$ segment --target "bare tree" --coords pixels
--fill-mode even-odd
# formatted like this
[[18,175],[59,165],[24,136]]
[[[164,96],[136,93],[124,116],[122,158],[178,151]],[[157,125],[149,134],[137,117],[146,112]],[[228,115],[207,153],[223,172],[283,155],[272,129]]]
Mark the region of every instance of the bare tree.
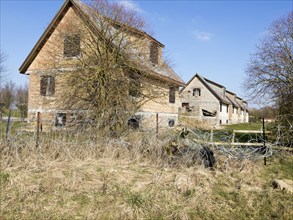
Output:
[[[60,64],[61,57],[56,54],[54,50],[48,51],[54,61],[55,68],[61,71],[66,67],[70,66],[76,68],[69,74],[64,74],[62,86],[62,109],[66,104],[66,109],[77,109],[81,112],[86,112],[86,117],[90,118],[99,127],[106,127],[115,132],[122,129],[127,124],[126,122],[146,101],[157,99],[166,95],[162,93],[161,86],[158,80],[154,83],[153,74],[154,70],[160,68],[169,68],[166,64],[160,61],[161,52],[158,47],[160,43],[155,40],[144,32],[145,22],[136,12],[125,8],[121,5],[114,2],[110,2],[103,0],[93,0],[87,5],[77,2],[82,9],[83,13],[79,14],[84,22],[80,23],[74,20],[63,21],[62,28],[57,29],[60,39],[65,39],[58,42],[64,43],[64,56],[69,58],[67,63]],[[52,48],[62,48],[61,45],[52,45]]]
[[250,94],[252,98],[266,99],[275,104],[277,109],[277,114],[281,116],[277,118],[276,122],[278,128],[278,132],[283,134],[278,142],[281,144],[291,146],[293,145],[293,138],[292,140],[293,133],[291,128],[293,120],[292,112],[293,114],[293,10],[288,15],[279,19],[272,24],[268,30],[267,35],[257,49],[256,53],[251,56],[251,60],[246,71],[247,73],[247,79],[245,84],[251,92]]
[[6,54],[3,53],[5,52],[0,51],[0,88],[2,88],[4,82],[5,82],[7,70],[5,65],[7,58]]
[[293,10],[288,15],[277,20],[269,28],[266,36],[257,48],[255,53],[251,56],[251,60],[246,71],[247,75],[247,79],[245,82],[245,87],[249,89],[251,97],[255,99],[265,99],[272,103],[274,101],[278,108],[279,114],[283,115],[293,112]]
[[3,103],[5,108],[8,109],[14,101],[15,97],[15,84],[11,81],[4,83],[3,89],[2,87],[1,90],[1,98],[0,103]]
[[7,70],[6,71],[5,63],[7,58],[5,54],[1,51],[0,52],[0,121],[2,121],[2,116],[5,105],[2,100],[3,95],[2,92],[2,88],[4,84],[6,78],[6,74]]
[[17,87],[15,93],[15,99],[16,105],[20,113],[23,122],[25,120],[23,119],[27,116],[28,100],[28,86],[26,83],[25,85]]

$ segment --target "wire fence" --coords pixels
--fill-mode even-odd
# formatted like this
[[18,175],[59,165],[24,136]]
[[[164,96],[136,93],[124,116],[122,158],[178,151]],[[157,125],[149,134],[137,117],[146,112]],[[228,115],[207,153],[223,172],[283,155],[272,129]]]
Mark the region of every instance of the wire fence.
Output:
[[[276,118],[273,123],[269,124],[265,129],[262,127],[260,132],[235,133],[231,131],[223,130],[218,130],[206,131],[198,129],[175,128],[175,129],[166,128],[156,132],[156,129],[144,130],[143,132],[131,129],[127,129],[123,134],[118,137],[112,137],[102,130],[97,130],[85,124],[83,129],[74,130],[74,129],[55,128],[48,132],[41,132],[40,126],[37,128],[28,123],[24,119],[17,117],[11,117],[7,114],[3,114],[1,125],[1,153],[3,161],[8,165],[18,162],[37,160],[71,160],[89,158],[114,157],[128,157],[132,159],[142,158],[146,158],[151,160],[158,164],[184,164],[188,166],[201,163],[208,167],[213,167],[215,160],[214,152],[229,159],[246,160],[253,160],[271,157],[278,146],[278,150],[292,150],[292,127],[292,116],[286,116]],[[49,122],[54,125],[55,122]]]

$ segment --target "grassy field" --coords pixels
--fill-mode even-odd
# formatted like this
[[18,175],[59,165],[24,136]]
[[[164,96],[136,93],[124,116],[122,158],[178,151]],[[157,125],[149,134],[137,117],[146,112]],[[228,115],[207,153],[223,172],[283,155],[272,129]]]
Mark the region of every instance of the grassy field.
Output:
[[254,122],[252,123],[248,123],[236,124],[224,126],[224,130],[261,130],[263,125],[262,124],[261,122]]
[[249,159],[233,159],[219,150],[213,148],[217,162],[215,169],[206,169],[199,160],[194,166],[187,165],[184,160],[175,160],[162,153],[162,149],[174,134],[163,135],[159,138],[150,134],[146,135],[131,133],[119,139],[111,139],[101,134],[85,134],[81,136],[70,133],[58,134],[54,133],[41,135],[40,146],[36,148],[33,134],[20,135],[15,129],[9,143],[1,142],[1,158],[0,181],[1,186],[0,219],[288,219],[292,219],[293,213],[293,198],[291,194],[272,188],[272,179],[293,179],[293,155],[274,152],[273,156],[267,158],[267,166],[263,165],[262,157],[256,157]]

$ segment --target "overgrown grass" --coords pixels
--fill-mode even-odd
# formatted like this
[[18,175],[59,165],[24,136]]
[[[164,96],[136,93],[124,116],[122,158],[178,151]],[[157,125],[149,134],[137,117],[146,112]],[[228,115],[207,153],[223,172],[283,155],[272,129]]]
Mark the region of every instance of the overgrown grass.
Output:
[[1,161],[0,180],[1,186],[0,219],[291,219],[293,212],[292,208],[293,204],[292,195],[284,193],[271,187],[271,179],[292,178],[292,155],[278,155],[268,158],[268,165],[264,167],[262,159],[242,160],[232,159],[218,150],[213,148],[218,165],[212,170],[204,168],[201,162],[189,167],[184,160],[179,160],[175,164],[163,151],[165,145],[174,139],[175,134],[163,133],[158,135],[150,133],[131,132],[118,139],[109,138],[105,134],[96,132],[88,132],[81,134],[63,131],[61,132],[43,133],[40,138],[40,146],[36,148],[34,135],[23,135],[19,133],[11,137],[9,144],[1,142]]

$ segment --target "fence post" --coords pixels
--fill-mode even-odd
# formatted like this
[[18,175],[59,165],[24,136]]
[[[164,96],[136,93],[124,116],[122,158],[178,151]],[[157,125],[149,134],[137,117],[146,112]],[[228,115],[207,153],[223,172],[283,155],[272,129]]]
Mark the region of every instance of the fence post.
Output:
[[[263,151],[265,155],[266,151],[266,143],[265,128],[265,120],[263,116]],[[266,165],[266,157],[264,154],[264,165]]]
[[37,126],[36,141],[36,148],[40,147],[39,146],[39,142],[40,128],[40,112],[37,112]]
[[213,129],[211,129],[210,140],[212,143],[213,141]]
[[6,141],[8,141],[8,135],[10,126],[11,118],[11,110],[9,110],[8,118],[7,122],[6,131]]
[[232,137],[232,147],[235,147],[234,142],[235,144],[235,130],[233,130]]
[[156,134],[158,134],[159,130],[159,113],[156,113]]

